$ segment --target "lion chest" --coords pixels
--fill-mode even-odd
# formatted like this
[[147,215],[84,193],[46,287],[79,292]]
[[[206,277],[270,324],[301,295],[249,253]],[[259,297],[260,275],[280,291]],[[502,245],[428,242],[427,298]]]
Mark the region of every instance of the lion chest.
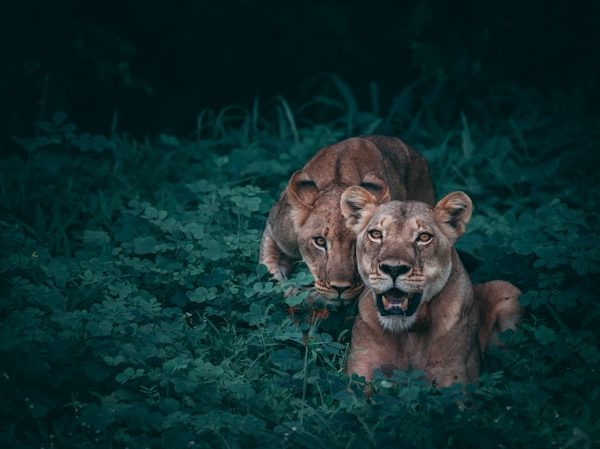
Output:
[[435,341],[431,340],[428,335],[424,335],[420,333],[407,332],[403,334],[397,335],[392,334],[387,335],[383,344],[389,350],[388,355],[378,362],[387,370],[391,369],[408,370],[418,370],[428,372],[432,368],[436,367],[442,362],[436,349]]
[[390,372],[394,369],[405,370],[414,370],[423,371],[437,386],[444,386],[457,382],[463,383],[475,380],[479,373],[479,352],[469,335],[463,332],[450,332],[445,335],[437,338],[428,334],[409,333],[401,336],[391,336],[388,346],[393,347],[393,356],[384,358],[379,363],[383,372]]
[[437,386],[444,386],[456,382],[466,382],[475,380],[479,373],[479,352],[476,335],[467,328],[461,326],[442,332],[438,329],[421,332],[409,332],[397,333],[386,331],[377,326],[373,326],[359,318],[355,324],[353,332],[353,347],[350,358],[349,370],[371,379],[374,371],[379,370],[390,376],[394,370],[414,370],[423,371]]

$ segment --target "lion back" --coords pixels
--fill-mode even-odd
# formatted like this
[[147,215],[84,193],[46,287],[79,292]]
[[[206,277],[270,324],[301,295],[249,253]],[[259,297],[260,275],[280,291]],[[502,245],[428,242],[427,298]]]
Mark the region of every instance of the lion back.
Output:
[[391,200],[408,200],[421,201],[432,205],[435,197],[434,189],[427,162],[420,154],[397,138],[393,137],[373,135],[350,138],[320,150],[305,166],[304,170],[315,183],[321,192],[332,185],[352,186],[364,184],[368,174],[374,175],[384,180],[388,186]]

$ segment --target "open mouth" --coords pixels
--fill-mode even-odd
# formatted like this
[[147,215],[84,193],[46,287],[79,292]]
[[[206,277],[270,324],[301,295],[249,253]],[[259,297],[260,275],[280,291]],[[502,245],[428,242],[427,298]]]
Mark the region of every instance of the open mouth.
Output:
[[392,288],[384,293],[376,296],[377,307],[381,316],[403,316],[408,317],[413,315],[420,304],[422,293],[414,292],[412,293],[403,291],[396,288]]

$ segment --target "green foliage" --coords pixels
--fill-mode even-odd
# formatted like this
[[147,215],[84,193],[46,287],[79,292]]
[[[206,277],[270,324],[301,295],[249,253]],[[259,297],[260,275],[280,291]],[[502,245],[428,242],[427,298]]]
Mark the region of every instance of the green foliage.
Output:
[[[1,159],[0,333],[2,366],[0,405],[3,447],[190,447],[464,448],[594,447],[600,440],[598,371],[600,367],[598,281],[598,192],[590,186],[597,161],[597,140],[577,115],[570,124],[562,111],[520,93],[506,114],[482,101],[478,119],[460,115],[446,120],[423,107],[399,100],[387,117],[361,111],[347,84],[335,79],[341,99],[314,99],[343,113],[332,125],[301,125],[285,101],[277,100],[275,121],[259,118],[257,107],[240,118],[239,111],[202,114],[195,141],[162,135],[155,141],[139,142],[116,136],[95,136],[80,132],[59,113],[51,123],[40,123],[38,137],[19,140],[23,151]],[[395,372],[392,377],[376,376],[370,400],[365,398],[363,379],[346,377],[343,370],[354,308],[327,313],[301,307],[311,276],[302,268],[287,283],[275,284],[256,260],[264,219],[290,172],[301,166],[319,148],[353,133],[380,132],[401,135],[429,159],[439,195],[458,188],[471,194],[476,210],[468,232],[458,245],[479,261],[473,280],[508,279],[521,287],[528,315],[518,332],[505,336],[506,349],[485,355],[500,370],[484,373],[479,384],[440,390],[430,386],[419,372]],[[298,292],[283,300],[289,288]]]

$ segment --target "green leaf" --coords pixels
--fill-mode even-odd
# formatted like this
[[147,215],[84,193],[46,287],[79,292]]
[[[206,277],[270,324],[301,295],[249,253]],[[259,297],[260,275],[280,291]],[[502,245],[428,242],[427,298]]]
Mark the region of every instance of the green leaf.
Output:
[[149,254],[155,253],[157,242],[155,238],[150,236],[144,237],[138,237],[134,239],[134,249],[135,253],[140,255]]
[[217,296],[217,289],[214,287],[207,288],[205,287],[198,287],[193,291],[188,294],[189,300],[196,303],[201,303],[215,299]]
[[144,216],[145,218],[154,219],[158,218],[158,211],[156,208],[152,207],[146,207],[144,211]]
[[255,303],[251,303],[249,312],[248,312],[243,315],[243,319],[251,325],[256,326],[261,325],[265,323],[267,318],[267,313],[264,307]]
[[297,306],[303,303],[310,294],[310,291],[301,291],[303,292],[298,292],[285,297],[285,302],[287,305],[292,307]]
[[270,359],[272,363],[280,369],[284,371],[297,371],[301,369],[304,365],[303,358],[298,350],[290,348],[288,349],[283,349],[277,350],[271,354]]
[[554,330],[544,325],[541,325],[534,329],[534,334],[536,339],[540,344],[545,345],[552,344],[556,342],[557,338],[556,334]]
[[135,370],[131,367],[128,367],[123,371],[116,376],[115,379],[118,383],[124,384],[130,381],[131,380],[141,377],[144,373],[144,369],[139,369]]
[[103,231],[88,230],[84,231],[83,241],[85,245],[94,246],[103,246],[107,245],[110,241],[110,237],[107,232]]

